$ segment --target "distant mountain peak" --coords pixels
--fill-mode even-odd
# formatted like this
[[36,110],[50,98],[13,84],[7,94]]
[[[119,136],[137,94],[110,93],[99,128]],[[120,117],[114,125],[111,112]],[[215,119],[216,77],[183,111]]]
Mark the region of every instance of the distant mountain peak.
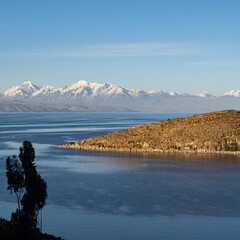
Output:
[[150,95],[154,95],[152,96],[156,95],[154,96],[158,95],[169,94],[169,93],[159,90],[151,90],[146,92]]
[[35,92],[40,90],[40,87],[31,83],[30,81],[24,81],[21,86],[16,86],[9,89],[5,91],[2,95],[2,96],[7,97],[13,98],[16,97],[22,97],[24,98],[29,97]]
[[240,90],[231,90],[231,91],[224,93],[223,96],[236,97],[240,97]]
[[233,90],[223,95],[226,97],[215,97],[206,91],[193,95],[185,93],[186,94],[178,94],[174,92],[167,92],[159,90],[154,90],[146,91],[138,89],[130,89],[115,85],[108,82],[104,83],[88,82],[84,80],[81,80],[73,84],[68,85],[64,87],[38,86],[29,81],[22,82],[22,85],[13,87],[0,94],[0,100],[5,101],[17,101],[28,102],[49,103],[92,105],[118,107],[125,107],[133,109],[137,111],[202,111],[222,109],[238,109],[240,105],[240,90]]
[[88,82],[84,80],[82,80],[78,81],[75,85],[88,85],[89,83]]
[[22,83],[22,87],[24,85],[31,85],[33,84],[29,81],[26,81]]
[[178,95],[178,94],[172,91],[168,93],[170,94],[168,95],[174,96]]
[[196,96],[206,98],[213,97],[215,96],[211,94],[206,91],[203,91],[203,92],[196,94]]

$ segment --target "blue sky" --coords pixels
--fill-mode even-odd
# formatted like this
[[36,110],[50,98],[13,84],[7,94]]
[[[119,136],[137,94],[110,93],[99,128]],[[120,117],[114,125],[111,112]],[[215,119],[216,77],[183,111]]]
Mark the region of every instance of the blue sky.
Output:
[[16,0],[9,1],[4,0],[0,2],[0,88],[1,92],[15,85],[19,85],[24,81],[31,81],[38,85],[51,85],[60,87],[71,84],[83,79],[90,82],[108,82],[125,87],[148,90],[157,89],[182,93],[186,92],[194,94],[206,90],[216,95],[234,89],[240,89],[240,1],[236,0],[116,0],[47,0],[38,1]]

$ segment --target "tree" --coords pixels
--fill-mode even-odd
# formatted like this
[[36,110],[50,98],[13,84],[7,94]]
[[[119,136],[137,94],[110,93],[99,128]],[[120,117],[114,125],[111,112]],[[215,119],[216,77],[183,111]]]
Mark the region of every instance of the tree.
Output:
[[11,221],[15,224],[19,226],[24,237],[26,239],[36,230],[37,226],[37,217],[40,210],[44,207],[46,203],[47,193],[47,184],[41,177],[37,170],[34,162],[35,158],[35,151],[33,147],[31,142],[25,140],[20,148],[19,159],[15,156],[7,158],[6,163],[6,175],[8,179],[8,190],[15,193],[17,197],[18,204],[18,208],[16,212],[12,213],[12,217]]
[[8,187],[7,189],[11,191],[12,194],[14,192],[17,198],[18,206],[18,210],[20,213],[21,207],[20,202],[22,193],[24,192],[24,177],[22,167],[20,162],[15,155],[11,157],[13,158],[8,157],[6,161],[6,167],[7,171],[6,174],[8,181]]

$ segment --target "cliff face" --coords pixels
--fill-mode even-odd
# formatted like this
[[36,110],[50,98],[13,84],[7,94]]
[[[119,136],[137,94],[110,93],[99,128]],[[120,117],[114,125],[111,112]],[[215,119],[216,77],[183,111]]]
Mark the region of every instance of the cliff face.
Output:
[[195,115],[188,117],[174,119],[161,122],[147,124],[141,125],[99,137],[95,137],[64,145],[59,147],[88,150],[101,151],[118,151],[141,152],[166,152],[164,151],[176,152],[180,151],[187,152],[229,152],[240,153],[240,111],[230,110],[214,112],[211,113]]

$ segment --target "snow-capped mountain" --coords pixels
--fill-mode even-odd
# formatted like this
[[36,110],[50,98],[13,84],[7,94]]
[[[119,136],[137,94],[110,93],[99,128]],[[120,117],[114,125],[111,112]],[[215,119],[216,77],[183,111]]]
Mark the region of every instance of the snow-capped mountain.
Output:
[[231,91],[224,93],[223,96],[237,97],[240,97],[240,90],[231,90]]
[[210,98],[215,96],[211,94],[206,91],[204,91],[195,95],[199,97]]
[[61,88],[57,88],[52,86],[38,86],[30,82],[25,82],[20,86],[16,86],[0,94],[0,100],[9,102],[13,101],[18,102],[39,103],[52,104],[65,104],[63,111],[66,110],[66,104],[75,104],[83,106],[92,106],[105,107],[109,107],[119,109],[126,109],[136,111],[188,112],[202,112],[226,109],[240,109],[240,90],[234,90],[227,93],[220,97],[216,97],[205,91],[196,95],[184,94],[178,94],[174,92],[165,92],[160,90],[142,91],[144,90],[128,89],[108,83],[103,84],[95,83],[89,83],[83,80],[76,83]]
[[73,102],[75,103],[79,100],[92,100],[96,98],[99,100],[100,99],[123,98],[133,99],[135,98],[159,96],[173,96],[177,93],[170,93],[157,90],[149,91],[138,90],[132,89],[128,89],[121,87],[108,83],[103,84],[95,83],[89,83],[83,80],[78,82],[62,88],[58,88],[50,86],[37,86],[30,82],[25,82],[20,86],[16,86],[6,91],[1,94],[2,98],[8,99],[21,100],[40,100],[44,102],[54,101],[55,102]]
[[28,82],[24,82],[21,86],[17,86],[13,87],[10,89],[5,91],[2,95],[3,97],[8,98],[15,98],[17,97],[22,98],[31,97],[32,94],[40,90],[40,87],[37,86],[33,84],[29,81]]

